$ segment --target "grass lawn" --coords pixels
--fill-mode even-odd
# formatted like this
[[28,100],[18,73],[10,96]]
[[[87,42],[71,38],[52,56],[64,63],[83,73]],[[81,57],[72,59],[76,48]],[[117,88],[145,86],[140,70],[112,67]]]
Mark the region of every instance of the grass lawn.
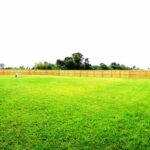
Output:
[[24,76],[21,78],[15,78],[11,76],[0,76],[0,149],[36,149],[40,150],[45,149],[72,149],[77,150],[84,149],[97,150],[95,149],[106,150],[121,150],[119,149],[143,150],[150,149],[150,79],[111,79],[89,78],[67,77],[35,76]]

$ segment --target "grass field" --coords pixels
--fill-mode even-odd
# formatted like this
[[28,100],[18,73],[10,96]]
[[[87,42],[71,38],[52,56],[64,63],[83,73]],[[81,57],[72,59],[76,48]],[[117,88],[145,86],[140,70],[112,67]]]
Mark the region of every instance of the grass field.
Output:
[[61,77],[39,76],[27,76],[20,78],[16,78],[8,76],[1,76],[0,79],[0,149],[36,149],[40,150],[45,149],[76,149],[74,150],[86,149],[97,150],[95,149],[117,150],[121,149],[142,150],[150,149],[150,80],[146,79],[107,79],[93,78]]

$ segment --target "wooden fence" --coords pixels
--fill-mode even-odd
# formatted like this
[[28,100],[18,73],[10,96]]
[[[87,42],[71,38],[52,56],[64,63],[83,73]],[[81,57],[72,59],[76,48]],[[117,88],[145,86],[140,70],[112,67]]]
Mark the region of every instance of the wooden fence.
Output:
[[150,71],[136,70],[104,70],[7,70],[3,69],[5,70],[0,70],[0,75],[15,75],[16,73],[20,75],[46,75],[63,76],[68,76],[85,77],[91,77],[108,78],[150,78]]

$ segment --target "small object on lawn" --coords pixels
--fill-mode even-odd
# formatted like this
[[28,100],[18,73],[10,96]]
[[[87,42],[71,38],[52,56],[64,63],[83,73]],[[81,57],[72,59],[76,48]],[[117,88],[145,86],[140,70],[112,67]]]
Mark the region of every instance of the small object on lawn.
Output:
[[16,73],[15,76],[17,78],[20,76]]
[[22,76],[17,73],[15,74],[15,78],[21,78]]

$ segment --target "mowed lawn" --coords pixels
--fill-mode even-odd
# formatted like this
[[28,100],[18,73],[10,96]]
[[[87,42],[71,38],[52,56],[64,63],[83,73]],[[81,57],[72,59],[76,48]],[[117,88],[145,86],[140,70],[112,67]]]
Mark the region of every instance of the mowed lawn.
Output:
[[36,149],[40,150],[47,149],[53,150],[54,149],[70,149],[78,150],[82,149],[97,150],[95,149],[104,150],[121,150],[119,149],[143,150],[150,149],[150,79],[110,79],[90,78],[68,77],[35,76],[23,76],[20,78],[15,78],[12,76],[0,76],[0,149]]

